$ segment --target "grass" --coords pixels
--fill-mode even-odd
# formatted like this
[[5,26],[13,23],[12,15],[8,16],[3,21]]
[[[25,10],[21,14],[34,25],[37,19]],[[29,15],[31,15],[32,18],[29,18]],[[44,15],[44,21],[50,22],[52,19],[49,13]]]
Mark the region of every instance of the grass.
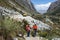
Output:
[[[23,25],[24,22],[22,22],[22,23],[15,20],[11,19],[8,17],[7,19],[6,17],[3,21],[2,25],[5,25],[2,27],[0,26],[3,30],[0,29],[0,33],[2,33],[2,34],[7,40],[7,36],[9,38],[10,35],[13,39],[17,34],[18,36],[19,32],[22,32],[23,34],[23,36],[26,32]],[[21,25],[22,25],[22,26],[21,27]],[[3,32],[1,32],[1,31],[2,31]]]

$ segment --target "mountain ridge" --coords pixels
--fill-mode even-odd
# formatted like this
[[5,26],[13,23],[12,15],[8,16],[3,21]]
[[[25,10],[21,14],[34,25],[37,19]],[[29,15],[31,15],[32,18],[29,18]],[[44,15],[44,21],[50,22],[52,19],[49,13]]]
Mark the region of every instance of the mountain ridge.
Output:
[[44,14],[48,16],[48,18],[50,18],[54,23],[55,24],[56,24],[58,28],[59,26],[57,25],[60,25],[60,0],[56,0],[56,1],[51,3],[50,7],[48,8],[47,13]]
[[[26,13],[27,15],[31,15],[30,16],[34,14],[34,15],[37,14],[38,14],[38,13],[34,7],[33,3],[29,0],[0,0],[0,6],[6,7],[11,9],[15,9],[13,10],[23,13],[21,14]],[[8,2],[8,3],[7,4],[7,2]]]
[[48,8],[47,13],[51,14],[49,15],[60,16],[59,12],[60,13],[59,9],[60,11],[60,0],[58,0],[56,1],[51,3],[50,7]]

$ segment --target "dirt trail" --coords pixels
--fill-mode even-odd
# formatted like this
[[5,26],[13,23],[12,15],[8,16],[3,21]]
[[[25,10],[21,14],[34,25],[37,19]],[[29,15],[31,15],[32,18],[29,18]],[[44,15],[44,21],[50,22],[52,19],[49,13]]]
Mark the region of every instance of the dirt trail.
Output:
[[39,37],[25,37],[26,40],[39,40]]

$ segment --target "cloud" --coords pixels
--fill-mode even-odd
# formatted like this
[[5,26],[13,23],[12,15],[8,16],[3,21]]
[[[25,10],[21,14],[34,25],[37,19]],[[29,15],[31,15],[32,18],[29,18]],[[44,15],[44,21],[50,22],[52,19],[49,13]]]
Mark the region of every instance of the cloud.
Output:
[[51,3],[50,1],[49,3],[43,4],[36,4],[35,7],[37,11],[42,10],[47,10],[49,7]]

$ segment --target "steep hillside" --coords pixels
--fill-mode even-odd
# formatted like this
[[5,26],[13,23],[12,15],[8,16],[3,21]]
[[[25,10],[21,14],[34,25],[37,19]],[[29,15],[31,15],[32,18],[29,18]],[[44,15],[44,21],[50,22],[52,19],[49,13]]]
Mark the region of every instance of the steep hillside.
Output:
[[[47,39],[52,39],[52,38],[56,38],[56,35],[57,37],[60,37],[60,29],[57,28],[56,30],[56,27],[55,27],[56,25],[54,24],[54,28],[52,27],[53,25],[51,26],[51,25],[48,25],[49,23],[47,22],[47,23],[41,21],[45,21],[45,19],[43,20],[43,18],[42,15],[38,14],[38,12],[35,9],[33,5],[30,0],[0,0],[0,18],[1,20],[0,20],[0,36],[3,36],[3,37],[5,40],[7,39],[8,40],[10,39],[11,40],[11,38],[14,38],[21,35],[22,34],[23,36],[26,35],[26,30],[25,30],[25,27],[28,24],[30,25],[30,27],[33,27],[34,24],[36,24],[38,26],[38,33],[37,36],[39,36],[39,37],[45,37],[46,38],[47,37]],[[34,34],[31,32],[32,35]],[[54,22],[57,21],[55,20]],[[21,38],[21,37],[18,37]],[[10,37],[10,36],[12,36]],[[38,20],[37,19],[38,19]],[[54,29],[55,28],[55,29]],[[22,33],[21,33],[22,32]],[[21,34],[20,33],[21,33]],[[20,35],[19,34],[20,34]]]
[[52,3],[47,11],[46,15],[48,15],[48,16],[54,23],[59,24],[60,24],[60,0],[58,0]]
[[41,21],[35,19],[30,16],[28,16],[24,17],[23,15],[18,12],[13,10],[5,9],[4,7],[0,7],[0,14],[2,12],[3,13],[5,17],[9,17],[14,20],[22,22],[24,20],[25,20],[29,23],[32,28],[34,24],[37,24],[38,28],[39,29],[43,30],[44,28],[47,29],[51,29],[49,28],[50,26],[46,24]]
[[50,15],[59,16],[60,16],[60,0],[58,0],[52,3],[47,11]]
[[22,14],[26,14],[32,16],[34,13],[34,16],[37,12],[38,13],[35,9],[33,5],[30,0],[0,0],[0,6],[6,7],[10,9],[14,9],[16,11],[20,12]]
[[15,3],[16,1],[19,5],[26,6],[24,7],[28,8],[32,10],[36,10],[35,9],[33,5],[30,0],[15,0]]
[[57,30],[54,32],[56,32],[60,33],[59,30],[60,32],[59,28],[60,30],[60,0],[58,0],[52,3],[47,11],[48,12],[44,15],[48,16],[45,18],[49,18],[54,24],[51,24],[53,28],[53,30]]
[[[27,16],[25,17],[21,13],[18,12],[13,10],[11,10],[3,7],[0,7],[0,12],[2,14],[3,13],[4,16],[2,16],[2,19],[1,19],[0,24],[2,24],[2,25],[0,25],[0,27],[3,29],[4,28],[5,29],[6,28],[6,31],[8,31],[8,33],[12,33],[12,35],[9,36],[14,36],[15,37],[16,34],[12,33],[12,32],[9,32],[13,30],[13,32],[16,32],[17,31],[19,35],[19,31],[23,32],[25,34],[26,33],[26,30],[24,29],[27,24],[27,22],[30,26],[32,28],[35,23],[38,26],[38,30],[45,30],[46,29],[46,30],[50,30],[51,27],[50,26],[42,22],[43,21],[37,20],[31,17],[31,16]],[[5,34],[5,35],[9,35],[9,34]],[[18,31],[18,30],[20,30]],[[2,34],[2,35],[4,35]],[[2,26],[2,27],[1,27]],[[0,32],[1,33],[1,32]],[[5,33],[5,32],[4,32]],[[6,32],[7,33],[7,32]]]

